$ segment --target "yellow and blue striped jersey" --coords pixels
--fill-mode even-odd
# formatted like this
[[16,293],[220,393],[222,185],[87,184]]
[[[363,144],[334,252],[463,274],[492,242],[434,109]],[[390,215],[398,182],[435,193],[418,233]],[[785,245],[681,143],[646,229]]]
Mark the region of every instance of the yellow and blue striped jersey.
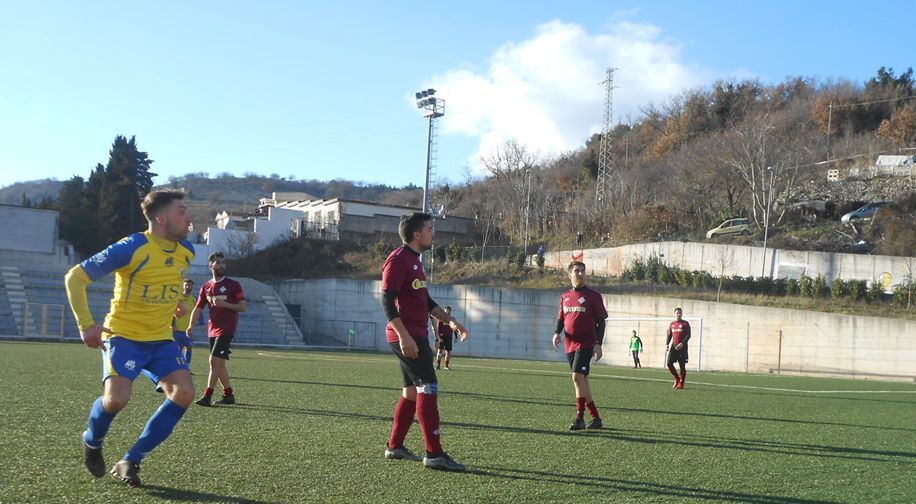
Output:
[[[132,234],[82,262],[79,266],[91,281],[95,281],[113,272],[116,278],[110,308],[103,325],[113,331],[115,335],[136,341],[172,340],[172,323],[175,309],[183,291],[183,280],[187,277],[194,254],[194,247],[185,240],[176,243],[158,237],[147,231]],[[104,339],[113,335],[105,334]]]
[[196,305],[197,299],[193,293],[186,295],[179,294],[179,300],[185,308],[185,314],[180,317],[175,317],[173,326],[175,331],[186,331],[190,325],[191,321],[190,319],[191,313]]

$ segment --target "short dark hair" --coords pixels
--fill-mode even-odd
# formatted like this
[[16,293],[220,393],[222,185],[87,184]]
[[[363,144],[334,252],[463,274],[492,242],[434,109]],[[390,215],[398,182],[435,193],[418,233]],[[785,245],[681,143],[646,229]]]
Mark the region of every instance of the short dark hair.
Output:
[[584,269],[585,269],[585,265],[583,262],[579,261],[573,261],[568,264],[567,269],[567,273],[571,273],[576,267],[580,266]]
[[152,222],[160,212],[171,204],[175,200],[181,200],[185,198],[185,193],[180,191],[152,191],[146,195],[141,203],[141,208],[145,217]]
[[445,306],[444,310],[445,309],[446,310],[450,310],[452,309],[451,306]]
[[187,279],[184,279],[183,283],[188,283],[192,284],[195,282],[191,279],[189,278],[185,278]]
[[679,311],[683,312],[682,308],[680,307],[676,307],[674,311],[675,312]]
[[409,243],[413,238],[413,233],[420,231],[425,223],[432,220],[432,216],[430,214],[421,212],[415,212],[402,215],[399,226],[399,235],[404,243]]
[[211,253],[208,258],[208,263],[212,263],[213,262],[218,258],[225,258],[224,253],[220,251],[216,251],[218,252]]

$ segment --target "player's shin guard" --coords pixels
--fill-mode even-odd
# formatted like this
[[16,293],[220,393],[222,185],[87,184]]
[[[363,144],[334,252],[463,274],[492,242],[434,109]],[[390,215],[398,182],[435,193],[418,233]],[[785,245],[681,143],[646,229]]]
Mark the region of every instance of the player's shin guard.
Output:
[[392,449],[401,447],[412,423],[417,407],[417,402],[406,399],[402,395],[397,405],[394,414],[394,420],[389,442],[388,447]]
[[426,446],[427,455],[435,457],[441,455],[444,451],[441,446],[440,439],[440,421],[437,402],[437,383],[423,385],[418,387],[417,403],[417,415],[421,428]]
[[149,420],[135,445],[127,452],[123,458],[138,463],[156,447],[168,438],[177,423],[182,417],[186,410],[182,408],[167,398]]
[[91,447],[96,448],[100,447],[104,438],[108,431],[113,420],[117,413],[110,413],[105,411],[103,407],[103,397],[99,396],[93,404],[88,419],[87,428],[84,434],[84,442]]

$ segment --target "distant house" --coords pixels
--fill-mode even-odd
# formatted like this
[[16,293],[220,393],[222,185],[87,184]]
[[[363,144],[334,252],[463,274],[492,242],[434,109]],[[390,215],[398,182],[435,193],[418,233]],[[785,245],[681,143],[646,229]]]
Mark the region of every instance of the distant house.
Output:
[[[216,226],[207,229],[206,238],[209,250],[221,250],[232,256],[244,255],[267,247],[276,242],[303,236],[315,239],[329,240],[352,239],[378,239],[384,237],[393,241],[398,241],[398,227],[401,215],[418,210],[413,208],[378,204],[360,201],[335,198],[330,200],[301,198],[298,192],[291,201],[278,198],[282,193],[274,193],[273,197],[261,199],[258,211],[254,215],[234,216],[222,211],[216,216]],[[472,243],[474,231],[474,220],[465,217],[450,216],[435,221],[437,241],[441,243],[449,243],[454,240],[460,243]]]
[[916,175],[916,156],[896,155],[879,155],[875,165],[875,176],[912,176]]

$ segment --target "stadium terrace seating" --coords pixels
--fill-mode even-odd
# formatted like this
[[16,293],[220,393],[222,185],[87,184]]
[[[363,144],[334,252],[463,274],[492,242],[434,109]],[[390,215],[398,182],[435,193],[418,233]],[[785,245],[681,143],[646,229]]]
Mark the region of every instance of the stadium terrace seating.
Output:
[[[60,338],[61,317],[63,313],[63,338],[68,339],[79,339],[79,332],[69,307],[64,284],[64,276],[68,268],[52,265],[15,264],[20,276],[33,322],[26,327],[26,336]],[[240,314],[238,331],[235,342],[244,345],[286,345],[290,344],[275,316],[267,308],[261,295],[249,295],[247,312]],[[110,303],[114,279],[110,275],[88,286],[88,296],[90,309],[96,320],[103,320]],[[0,281],[0,335],[22,336],[23,332],[12,315],[13,309],[2,281]],[[197,332],[197,341],[202,345],[205,328]],[[207,278],[195,278],[198,286]],[[240,279],[247,294],[246,283],[253,282]],[[41,305],[49,305],[44,311]],[[200,324],[207,324],[205,319]]]

